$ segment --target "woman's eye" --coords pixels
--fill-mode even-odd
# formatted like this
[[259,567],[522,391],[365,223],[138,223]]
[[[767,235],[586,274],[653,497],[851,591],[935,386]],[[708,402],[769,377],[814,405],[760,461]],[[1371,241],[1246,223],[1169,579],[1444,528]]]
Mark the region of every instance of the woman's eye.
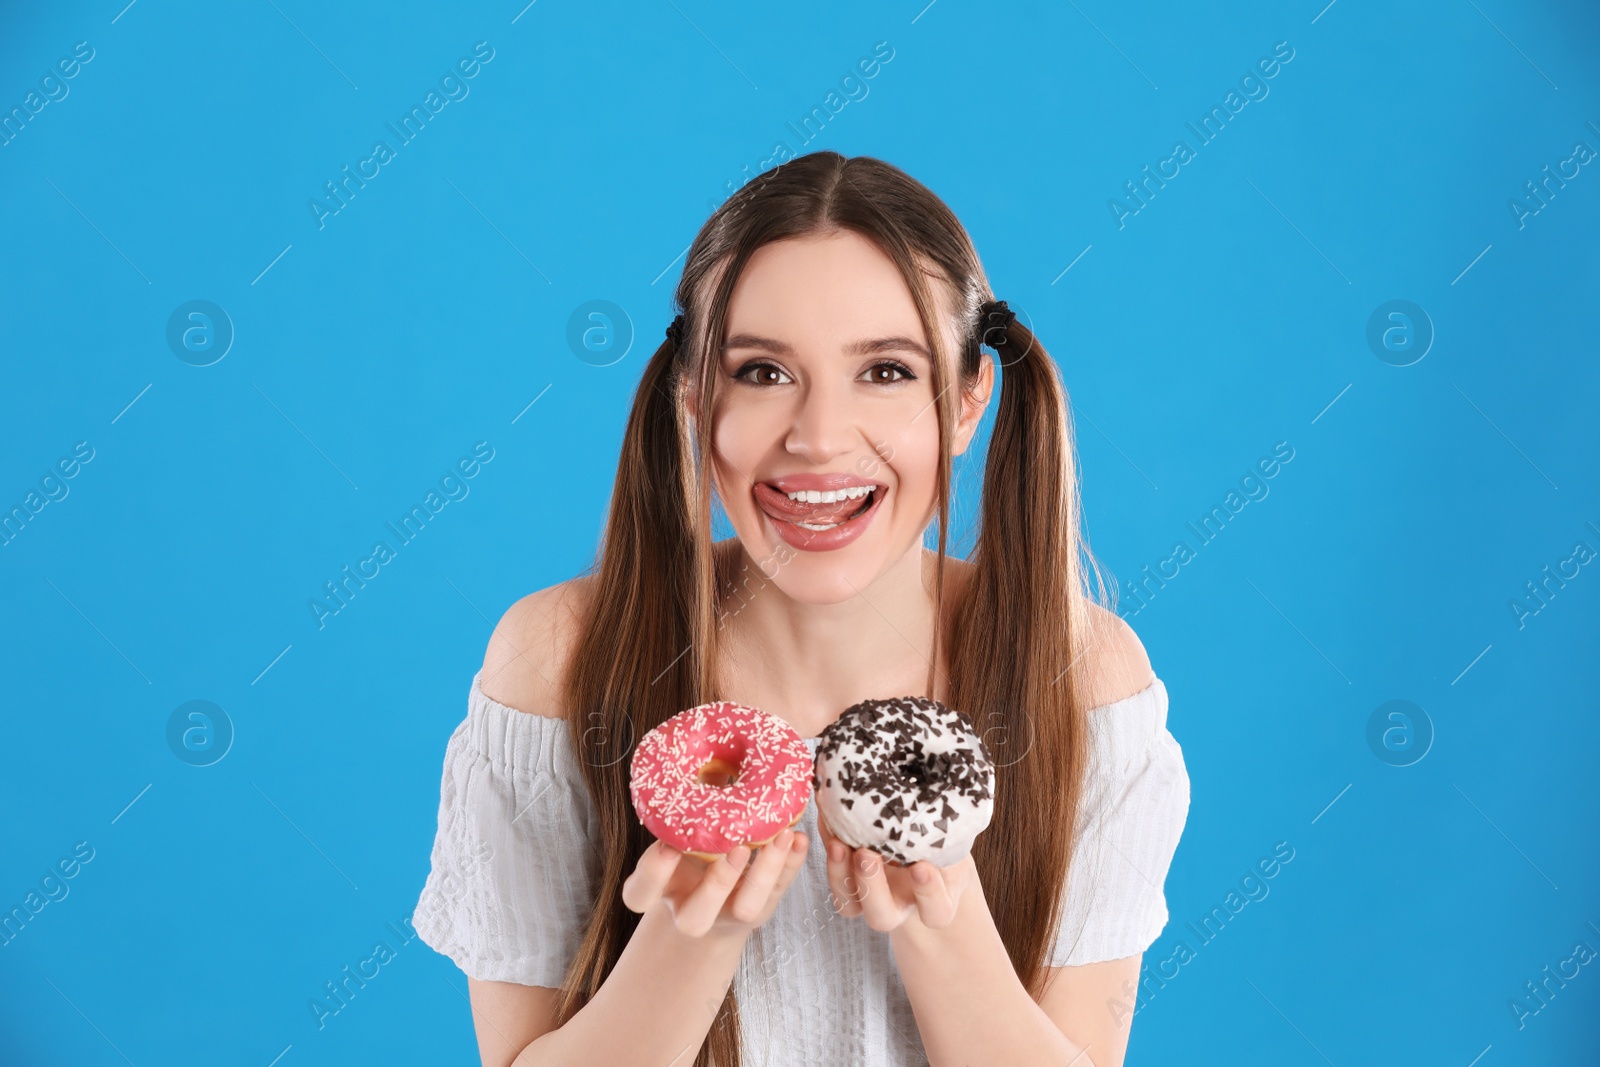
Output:
[[759,375],[775,375],[787,380],[787,376],[775,365],[765,362],[753,362],[741,368],[733,374],[733,378],[757,385],[772,385],[783,384],[783,381],[775,381],[768,377],[750,378],[750,373],[755,372]]
[[[909,369],[898,363],[891,361],[887,361],[873,365],[865,373],[873,376],[870,380],[876,384],[892,384],[900,381],[914,380],[915,376]],[[894,377],[878,376],[899,373],[899,378]]]

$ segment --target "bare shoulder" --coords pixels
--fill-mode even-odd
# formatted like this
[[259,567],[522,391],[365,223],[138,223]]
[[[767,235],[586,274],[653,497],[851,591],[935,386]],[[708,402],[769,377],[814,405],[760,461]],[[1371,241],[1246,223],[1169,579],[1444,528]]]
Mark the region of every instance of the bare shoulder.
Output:
[[1137,694],[1150,686],[1155,676],[1145,648],[1129,624],[1113,612],[1091,601],[1085,600],[1088,631],[1082,666],[1087,671],[1090,708],[1099,708]]
[[564,716],[562,696],[570,656],[587,609],[593,578],[580,576],[524,596],[507,609],[490,637],[480,677],[480,688],[490,699],[519,711],[551,717]]

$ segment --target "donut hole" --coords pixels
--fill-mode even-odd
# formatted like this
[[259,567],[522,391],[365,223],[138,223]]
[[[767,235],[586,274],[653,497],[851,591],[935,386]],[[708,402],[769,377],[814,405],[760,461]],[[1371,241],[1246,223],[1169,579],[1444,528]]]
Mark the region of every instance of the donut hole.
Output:
[[936,780],[938,776],[937,760],[933,757],[923,757],[910,760],[900,764],[899,773],[902,780],[918,786],[922,786]]
[[713,757],[697,771],[697,780],[701,783],[721,788],[732,785],[737,781],[739,769],[738,765],[719,757]]

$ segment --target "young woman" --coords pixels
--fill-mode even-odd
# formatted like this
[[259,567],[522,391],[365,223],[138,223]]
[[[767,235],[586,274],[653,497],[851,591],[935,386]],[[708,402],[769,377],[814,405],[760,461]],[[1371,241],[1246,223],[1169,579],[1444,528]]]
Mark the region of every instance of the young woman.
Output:
[[[745,186],[712,215],[692,245],[675,300],[683,312],[644,369],[627,426],[601,550],[591,572],[521,599],[499,622],[469,693],[468,715],[449,739],[432,869],[413,919],[421,938],[465,971],[483,1063],[520,1066],[1003,1065],[1121,1065],[1139,992],[1140,958],[1168,921],[1162,886],[1188,811],[1190,780],[1166,722],[1166,691],[1129,626],[1092,599],[1086,576],[1097,568],[1080,539],[1076,474],[1065,393],[1046,349],[991,293],[972,242],[946,204],[902,171],[874,158],[817,152],[787,162]],[[633,814],[627,780],[633,742],[676,711],[719,698],[764,708],[812,739],[857,700],[926,694],[967,715],[998,767],[993,818],[967,858],[950,866],[893,866],[833,838],[810,804],[796,829],[708,864],[653,840]],[[945,555],[953,458],[965,453],[997,384],[999,400],[983,473],[978,533],[970,562]],[[713,492],[736,536],[712,542]],[[938,551],[923,545],[937,518]]]

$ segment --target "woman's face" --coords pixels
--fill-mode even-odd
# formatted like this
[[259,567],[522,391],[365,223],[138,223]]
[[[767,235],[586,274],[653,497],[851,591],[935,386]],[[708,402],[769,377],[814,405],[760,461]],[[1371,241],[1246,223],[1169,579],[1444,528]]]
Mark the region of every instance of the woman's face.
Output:
[[[847,232],[768,243],[747,264],[730,297],[726,341],[720,354],[711,430],[715,487],[739,540],[765,575],[795,600],[819,604],[844,602],[920,546],[937,507],[938,415],[933,409],[932,352],[908,288],[892,260],[861,236]],[[992,386],[992,362],[986,357],[974,397],[964,398],[952,445],[955,455],[966,450]],[[934,285],[941,322],[949,323],[953,314],[946,285]]]

